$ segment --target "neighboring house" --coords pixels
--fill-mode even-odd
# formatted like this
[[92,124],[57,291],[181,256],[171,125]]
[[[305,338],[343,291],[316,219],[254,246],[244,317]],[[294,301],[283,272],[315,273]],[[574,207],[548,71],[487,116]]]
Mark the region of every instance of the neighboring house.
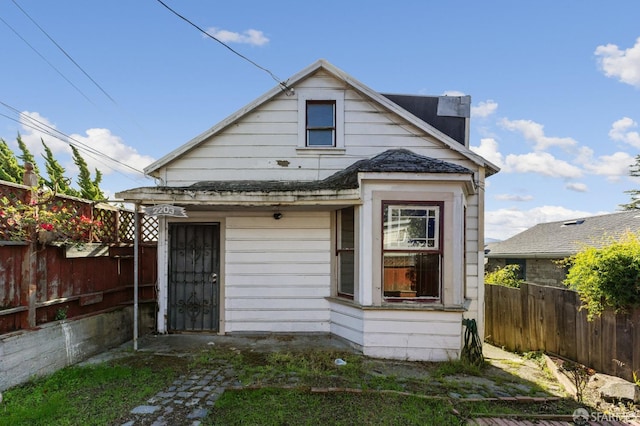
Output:
[[144,172],[158,180],[155,187],[130,189],[117,196],[145,207],[163,203],[185,207],[188,218],[161,217],[159,223],[158,332],[203,331],[222,333],[290,332],[330,333],[352,342],[369,356],[418,360],[444,360],[459,356],[462,344],[462,317],[475,318],[483,326],[483,219],[485,178],[499,169],[468,149],[470,97],[383,96],[322,59],[287,80],[287,90],[276,87],[207,131],[147,167]]
[[532,283],[551,286],[564,287],[563,282],[566,276],[566,268],[556,262],[579,252],[585,245],[599,247],[611,242],[611,238],[617,238],[627,232],[640,232],[640,211],[625,211],[615,213],[563,221],[538,224],[504,241],[488,244],[485,251],[486,261],[486,270],[491,271],[509,264],[516,264],[520,266],[519,271],[522,279]]

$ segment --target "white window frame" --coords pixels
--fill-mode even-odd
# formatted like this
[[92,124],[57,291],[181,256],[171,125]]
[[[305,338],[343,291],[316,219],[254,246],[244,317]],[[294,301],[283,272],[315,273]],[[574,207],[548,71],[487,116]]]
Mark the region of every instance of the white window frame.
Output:
[[[297,151],[304,152],[314,153],[318,152],[339,154],[344,153],[345,144],[344,137],[344,122],[345,118],[344,109],[344,91],[334,90],[323,90],[319,89],[313,90],[301,90],[296,90],[298,97],[298,138]],[[306,123],[307,101],[331,101],[335,102],[335,146],[307,146],[306,127]]]

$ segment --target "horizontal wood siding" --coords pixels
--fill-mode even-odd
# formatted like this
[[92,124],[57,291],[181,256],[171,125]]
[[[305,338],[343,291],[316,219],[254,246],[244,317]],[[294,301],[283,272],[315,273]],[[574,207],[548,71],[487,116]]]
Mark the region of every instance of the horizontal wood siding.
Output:
[[325,298],[330,295],[331,269],[331,237],[329,212],[286,212],[281,220],[275,220],[270,216],[234,216],[226,219],[225,266],[225,332],[251,331],[256,332],[329,332],[329,314],[328,303]]
[[398,359],[412,360],[441,361],[458,358],[460,353],[462,341],[462,313],[456,312],[397,310],[364,310],[364,337],[363,354],[371,356]]
[[298,97],[282,94],[260,106],[180,158],[171,162],[163,173],[167,186],[182,186],[205,180],[243,180],[247,179],[290,180],[312,180],[321,179],[345,168],[359,159],[368,158],[388,149],[407,148],[420,154],[473,167],[470,163],[457,153],[380,106],[327,74],[322,72],[296,85],[296,92],[326,89],[344,91],[345,121],[344,125],[345,153],[339,155],[311,153],[298,150]]
[[363,311],[356,307],[348,306],[335,302],[331,302],[331,333],[355,343],[360,346],[364,345],[363,334]]

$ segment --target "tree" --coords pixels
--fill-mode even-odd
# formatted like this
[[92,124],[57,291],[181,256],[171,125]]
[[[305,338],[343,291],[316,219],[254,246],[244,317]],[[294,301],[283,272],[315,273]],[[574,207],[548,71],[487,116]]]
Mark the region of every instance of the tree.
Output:
[[586,247],[563,262],[570,267],[564,283],[572,289],[578,292],[583,303],[583,307],[588,310],[587,319],[591,320],[595,316],[599,316],[604,309],[609,307],[617,311],[625,311],[640,306],[640,237],[632,233],[628,233],[617,240],[613,240],[602,248]]
[[69,195],[80,197],[80,193],[70,186],[71,180],[65,176],[65,169],[54,157],[49,147],[45,144],[44,140],[40,139],[44,148],[45,153],[43,156],[45,160],[45,167],[49,178],[44,180],[44,185],[45,185],[54,192]]
[[17,140],[18,146],[22,153],[22,155],[17,156],[17,159],[22,160],[23,166],[26,162],[33,164],[33,170],[38,177],[38,181],[39,185],[37,186],[42,186],[44,181],[40,174],[35,158],[26,145],[23,141],[20,134],[18,132]]
[[[624,210],[633,210],[640,209],[640,190],[634,190],[623,191],[631,196],[631,202],[626,204],[621,204],[620,207]],[[640,177],[640,155],[635,156],[635,164],[630,167],[629,175],[633,177]]]
[[515,288],[519,288],[524,281],[519,278],[519,271],[520,267],[516,264],[509,264],[502,268],[498,268],[491,272],[486,272],[484,280],[486,284],[500,285]]
[[77,180],[80,190],[80,197],[90,200],[101,200],[105,199],[104,193],[102,191],[99,186],[102,179],[102,173],[97,169],[95,169],[95,177],[92,181],[90,172],[87,163],[81,155],[78,149],[72,145],[71,147],[73,160],[79,169],[79,174]]
[[18,163],[16,156],[5,141],[0,138],[0,180],[21,184],[22,182],[23,168]]

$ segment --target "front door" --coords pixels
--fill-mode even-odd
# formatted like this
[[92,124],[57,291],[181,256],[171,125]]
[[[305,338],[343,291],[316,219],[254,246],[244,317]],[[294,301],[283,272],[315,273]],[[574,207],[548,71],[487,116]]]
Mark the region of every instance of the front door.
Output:
[[169,300],[168,312],[169,316],[168,325],[170,331],[219,331],[219,286],[218,282],[219,266],[219,224],[181,224],[175,223],[169,225],[169,280],[168,284]]

